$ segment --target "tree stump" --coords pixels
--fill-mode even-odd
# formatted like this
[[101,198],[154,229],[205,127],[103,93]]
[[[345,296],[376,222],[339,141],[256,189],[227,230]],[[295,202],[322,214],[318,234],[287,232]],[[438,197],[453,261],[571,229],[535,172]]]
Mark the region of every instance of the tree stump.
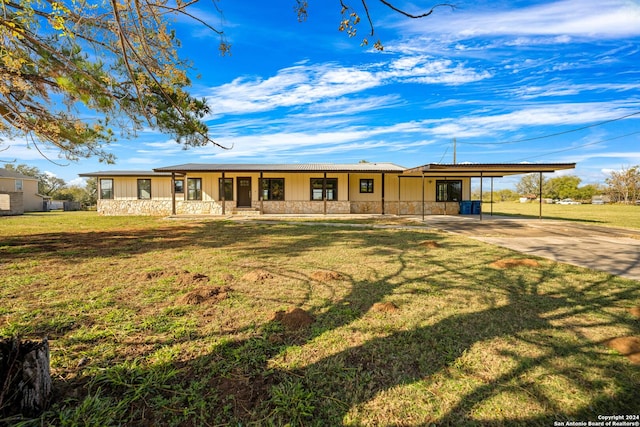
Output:
[[6,417],[19,414],[26,416],[37,416],[49,406],[52,391],[52,382],[50,374],[50,360],[49,345],[46,338],[40,342],[24,341],[14,338],[0,340],[0,415]]

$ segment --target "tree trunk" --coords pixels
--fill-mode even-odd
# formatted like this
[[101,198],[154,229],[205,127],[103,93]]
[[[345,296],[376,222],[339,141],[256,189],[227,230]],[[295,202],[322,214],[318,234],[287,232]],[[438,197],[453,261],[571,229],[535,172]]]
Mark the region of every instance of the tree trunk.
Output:
[[52,390],[52,383],[50,373],[50,367],[49,346],[46,337],[42,342],[21,341],[15,338],[0,340],[0,415],[5,416],[20,414],[27,416],[37,416],[49,406]]

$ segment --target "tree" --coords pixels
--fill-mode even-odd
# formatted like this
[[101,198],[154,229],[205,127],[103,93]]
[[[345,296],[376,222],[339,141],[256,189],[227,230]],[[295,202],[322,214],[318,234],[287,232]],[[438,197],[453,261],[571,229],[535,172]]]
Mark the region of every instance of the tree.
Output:
[[621,202],[626,204],[636,202],[640,196],[640,165],[639,165],[627,168],[623,168],[619,171],[611,171],[609,177],[604,181],[607,185],[607,191],[613,202]]
[[[375,33],[375,29],[367,0],[360,0],[361,6],[360,11],[346,3],[344,0],[340,0],[342,18],[339,27],[339,31],[345,32],[350,37],[355,37],[357,34],[357,27],[361,20],[361,16],[363,13],[367,20],[369,27],[369,36],[373,37]],[[394,12],[409,18],[418,19],[427,17],[434,13],[435,9],[441,7],[448,7],[455,10],[455,5],[446,3],[437,4],[426,12],[413,14],[406,11],[398,7],[386,0],[377,0],[382,4]],[[300,22],[305,21],[308,15],[308,0],[297,0],[294,8]],[[374,44],[374,48],[381,51],[385,48],[379,39]],[[361,45],[365,46],[369,44],[368,36],[362,39]]]
[[[524,175],[516,185],[516,191],[520,194],[524,196],[532,195],[537,197],[540,193],[540,175],[535,173],[533,173]],[[542,178],[542,183],[543,189],[547,180],[543,175]]]
[[[186,146],[198,146],[213,142],[209,137],[207,127],[201,120],[209,110],[204,100],[194,99],[184,90],[190,83],[186,73],[189,65],[176,54],[179,42],[169,24],[171,15],[183,15],[199,21],[187,11],[187,6],[196,2],[157,0],[141,0],[129,2],[106,0],[99,2],[83,0],[48,1],[17,0],[2,2],[0,17],[0,81],[0,135],[12,136],[19,132],[29,136],[37,148],[37,140],[57,146],[70,159],[97,155],[103,161],[111,162],[115,159],[102,148],[113,139],[113,125],[133,134],[146,124],[170,134]],[[83,121],[79,114],[87,110],[95,111],[101,117],[90,122]]]
[[[224,148],[210,137],[203,119],[210,110],[205,101],[193,98],[187,90],[191,82],[187,76],[190,65],[176,53],[180,43],[172,24],[174,18],[185,17],[220,35],[219,49],[224,55],[230,48],[222,32],[190,13],[189,8],[200,0],[137,0],[133,1],[97,0],[14,0],[1,2],[0,8],[0,136],[25,135],[37,149],[40,143],[53,145],[70,159],[94,156],[105,162],[114,162],[114,157],[103,148],[114,139],[114,128],[120,129],[124,136],[132,136],[144,126],[148,125],[172,136],[186,147],[211,144]],[[340,0],[343,17],[339,28],[353,38],[360,19],[358,11]],[[453,5],[438,4],[426,13],[415,15],[408,13],[385,0],[378,0],[390,9],[410,18],[419,18],[431,15],[436,7]],[[292,0],[299,20],[307,19],[307,0]],[[366,0],[359,0],[373,35],[374,28]],[[86,122],[80,116],[91,111],[96,118]],[[217,12],[219,0],[211,0]],[[381,49],[382,45],[376,41],[376,48]]]
[[576,198],[580,198],[580,190],[578,189],[581,179],[574,175],[568,175],[548,179],[543,188],[543,193],[544,197],[555,199]]

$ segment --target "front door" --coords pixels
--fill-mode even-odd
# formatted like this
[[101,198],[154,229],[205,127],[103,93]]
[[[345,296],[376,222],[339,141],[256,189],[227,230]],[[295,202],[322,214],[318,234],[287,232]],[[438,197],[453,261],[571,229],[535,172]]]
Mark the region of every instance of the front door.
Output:
[[237,207],[251,207],[251,177],[237,177]]

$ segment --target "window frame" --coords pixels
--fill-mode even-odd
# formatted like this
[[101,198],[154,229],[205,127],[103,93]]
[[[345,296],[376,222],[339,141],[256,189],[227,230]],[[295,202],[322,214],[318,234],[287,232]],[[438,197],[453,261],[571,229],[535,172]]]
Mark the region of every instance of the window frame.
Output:
[[[436,180],[436,202],[458,202],[462,201],[462,180]],[[444,184],[445,188],[444,193],[444,199],[442,196],[443,194],[440,189]],[[454,185],[458,185],[460,187],[455,191],[451,191]],[[459,198],[455,199],[456,194]]]
[[[186,190],[187,194],[187,200],[193,201],[197,201],[202,200],[202,178],[187,178],[186,181],[187,186]],[[196,188],[191,189],[191,183],[197,183]]]
[[[151,179],[149,178],[143,178],[141,179],[137,179],[137,196],[138,200],[151,200],[152,198],[152,186]],[[144,196],[143,193],[146,190],[148,190],[148,196]],[[144,189],[141,185],[145,185]],[[146,188],[147,184],[149,188]]]
[[24,184],[23,179],[15,179],[15,183],[14,184],[16,193],[17,192],[23,192]]
[[[362,194],[373,194],[374,192],[374,179],[372,178],[361,178],[359,184],[359,192]],[[364,183],[364,188],[363,186]]]
[[184,179],[176,179],[174,182],[174,194],[184,194],[185,190],[185,184]]
[[[321,201],[325,200],[330,201],[338,201],[338,178],[310,178],[310,201]],[[318,190],[321,190],[321,198],[314,198],[314,194],[317,194]],[[331,193],[331,197],[327,196]],[[318,183],[320,184],[318,187]]]
[[[113,200],[114,198],[114,182],[113,178],[101,178],[99,181],[100,190],[99,195],[100,193],[100,199],[103,200]],[[109,189],[105,189],[104,185],[107,181],[111,184]],[[106,191],[110,191],[107,194]],[[105,197],[105,194],[109,195]]]
[[[223,199],[222,195],[223,193],[223,181],[224,183],[224,201],[234,201],[234,189],[233,178],[219,178],[219,182],[218,189],[219,200],[222,201]],[[226,188],[228,184],[230,184],[230,188]],[[226,191],[229,190],[229,192]]]
[[[285,178],[262,178],[262,181],[260,185],[262,198],[263,201],[285,201]],[[277,191],[274,191],[275,184],[279,184],[280,188],[276,189],[281,193],[279,196]]]

